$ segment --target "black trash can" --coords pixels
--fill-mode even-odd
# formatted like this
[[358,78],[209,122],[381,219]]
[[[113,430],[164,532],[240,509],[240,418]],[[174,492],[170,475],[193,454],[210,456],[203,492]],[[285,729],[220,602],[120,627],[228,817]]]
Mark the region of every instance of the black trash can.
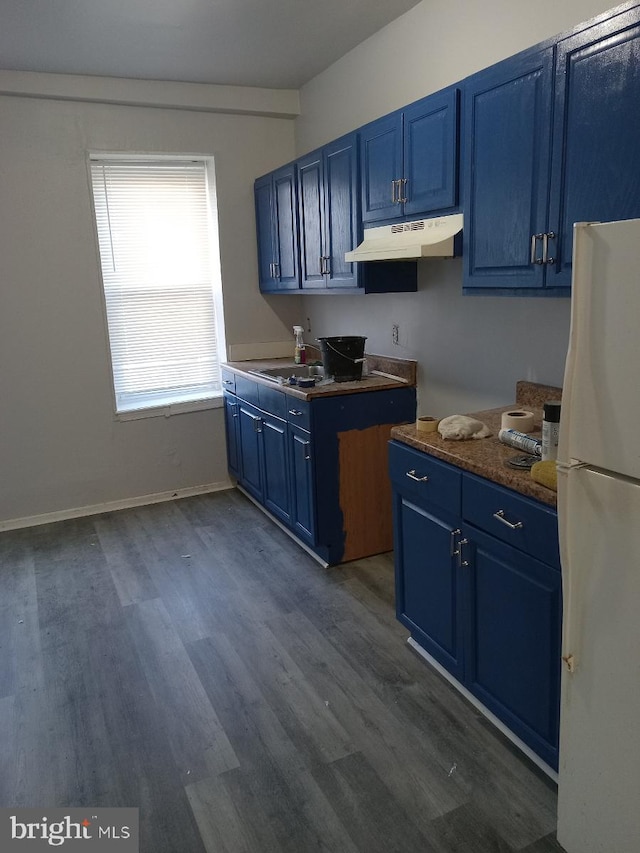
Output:
[[362,376],[362,366],[366,337],[350,336],[339,336],[337,337],[324,337],[318,338],[320,345],[325,376],[332,376],[336,382],[342,382],[360,380]]

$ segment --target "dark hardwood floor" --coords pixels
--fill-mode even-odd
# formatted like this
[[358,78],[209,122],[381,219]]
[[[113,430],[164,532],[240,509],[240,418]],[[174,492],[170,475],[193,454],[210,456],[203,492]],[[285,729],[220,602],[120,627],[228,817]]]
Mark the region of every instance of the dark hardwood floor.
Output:
[[555,787],[406,645],[407,632],[394,620],[392,555],[385,555],[324,570],[236,490],[210,495],[0,534],[0,807],[134,806],[139,808],[142,853],[305,853],[311,851],[379,853],[551,853],[562,850],[555,841]]

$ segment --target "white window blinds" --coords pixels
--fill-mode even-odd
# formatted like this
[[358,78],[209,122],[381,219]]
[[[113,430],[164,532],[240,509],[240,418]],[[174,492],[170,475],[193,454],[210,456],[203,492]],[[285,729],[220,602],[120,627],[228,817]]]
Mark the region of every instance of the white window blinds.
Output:
[[122,412],[210,398],[221,393],[220,374],[213,291],[206,163],[190,161],[127,161],[95,159],[90,162],[117,410]]

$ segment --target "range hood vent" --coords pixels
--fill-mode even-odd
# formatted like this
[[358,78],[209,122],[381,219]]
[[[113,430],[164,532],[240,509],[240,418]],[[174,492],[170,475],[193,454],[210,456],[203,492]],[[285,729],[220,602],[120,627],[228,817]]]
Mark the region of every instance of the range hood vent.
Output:
[[373,228],[365,229],[363,242],[352,251],[345,254],[345,262],[363,261],[376,261],[430,258],[449,258],[455,256],[455,237],[461,232],[463,225],[463,214],[456,214],[447,216],[395,224]]

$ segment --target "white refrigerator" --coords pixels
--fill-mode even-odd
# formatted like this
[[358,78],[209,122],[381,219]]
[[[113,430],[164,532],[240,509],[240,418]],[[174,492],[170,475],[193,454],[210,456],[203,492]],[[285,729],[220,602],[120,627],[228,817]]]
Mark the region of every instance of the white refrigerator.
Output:
[[558,840],[568,853],[640,853],[640,219],[618,222],[575,225],[570,339],[565,370],[558,453],[558,510],[563,587],[563,652],[558,790]]

